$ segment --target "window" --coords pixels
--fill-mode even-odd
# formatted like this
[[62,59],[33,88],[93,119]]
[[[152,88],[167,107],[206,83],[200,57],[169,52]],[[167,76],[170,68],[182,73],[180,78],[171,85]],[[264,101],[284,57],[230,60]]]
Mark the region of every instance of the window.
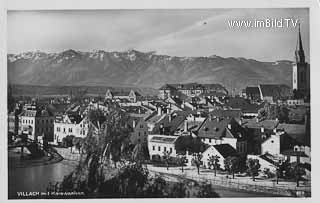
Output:
[[211,138],[209,138],[209,143],[211,143]]
[[152,150],[155,151],[155,146],[152,146]]
[[31,120],[31,124],[33,124],[33,120]]
[[158,147],[158,151],[161,151],[161,147],[159,145]]
[[66,133],[65,127],[64,129],[63,127],[63,132]]
[[166,152],[166,147],[164,147],[164,151]]
[[170,153],[172,153],[172,148],[170,148]]
[[273,139],[272,141],[271,139],[271,143],[274,143]]
[[138,132],[138,136],[140,137],[140,132]]
[[42,124],[44,124],[44,120],[42,120]]
[[46,120],[46,123],[48,123],[48,120]]

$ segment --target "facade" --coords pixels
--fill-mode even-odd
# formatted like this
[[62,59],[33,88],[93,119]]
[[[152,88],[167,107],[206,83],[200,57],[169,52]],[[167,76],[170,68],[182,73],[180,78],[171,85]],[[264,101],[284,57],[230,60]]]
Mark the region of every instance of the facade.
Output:
[[20,115],[19,116],[19,128],[18,133],[21,134],[27,134],[29,139],[36,140],[40,140],[38,138],[42,137],[42,139],[46,138],[46,140],[50,142],[53,141],[53,135],[54,117],[52,113],[51,112],[44,109],[39,109],[34,106],[30,106],[28,109],[24,109]]
[[237,152],[231,145],[227,144],[220,144],[218,145],[213,145],[206,149],[202,154],[202,162],[204,167],[209,168],[210,168],[209,162],[209,158],[212,156],[218,156],[219,158],[219,167],[224,170],[225,169],[224,162],[225,159],[230,156],[239,156]]
[[53,144],[57,144],[61,143],[63,139],[67,136],[71,136],[79,137],[83,138],[86,137],[88,132],[89,126],[88,120],[86,118],[79,115],[66,114],[61,116],[56,116],[56,117],[54,121],[54,135]]
[[126,100],[133,103],[137,102],[137,97],[138,97],[141,95],[137,92],[132,90],[128,92],[127,91],[115,92],[117,91],[112,91],[109,89],[108,89],[105,96],[105,100],[109,100],[107,99],[114,100],[118,100],[116,99],[122,100]]
[[189,97],[198,97],[204,93],[210,93],[214,92],[223,93],[227,96],[228,92],[225,87],[224,87],[220,84],[205,84],[191,83],[187,83],[185,84],[166,84],[162,86],[159,90],[159,92],[158,97],[162,99],[166,99],[180,93]]
[[133,131],[130,136],[130,142],[135,145],[139,143],[147,143],[148,135],[148,126],[146,122],[143,118],[135,117],[134,119],[134,117],[130,119],[129,124],[133,130]]
[[233,117],[219,117],[210,115],[204,122],[198,132],[198,136],[205,144],[211,145],[228,144],[234,148],[239,154],[244,155],[248,152],[247,139],[244,130]]
[[164,156],[164,152],[169,152],[171,157],[176,157],[177,154],[175,148],[175,142],[178,137],[177,136],[157,135],[149,135],[148,138],[148,147],[150,158],[151,159],[158,159]]

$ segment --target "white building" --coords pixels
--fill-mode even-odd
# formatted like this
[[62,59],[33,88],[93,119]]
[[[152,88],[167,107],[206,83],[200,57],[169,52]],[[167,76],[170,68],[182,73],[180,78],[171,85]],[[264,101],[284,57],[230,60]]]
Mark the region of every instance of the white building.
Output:
[[151,159],[155,159],[163,157],[164,153],[165,152],[169,152],[171,157],[176,157],[177,154],[175,148],[175,142],[178,137],[177,136],[159,135],[148,135],[148,147],[150,158]]
[[66,115],[58,116],[56,117],[54,123],[54,137],[53,144],[57,144],[62,142],[62,139],[69,135],[70,136],[72,135],[76,137],[80,137],[83,138],[87,136],[89,125],[87,118],[79,115],[65,114]]

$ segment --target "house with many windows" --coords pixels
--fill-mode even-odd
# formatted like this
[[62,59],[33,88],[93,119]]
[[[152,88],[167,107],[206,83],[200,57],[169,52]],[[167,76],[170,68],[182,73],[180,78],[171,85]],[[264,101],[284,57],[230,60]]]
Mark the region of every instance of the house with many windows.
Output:
[[61,143],[63,139],[67,136],[72,136],[79,137],[83,138],[86,137],[89,129],[89,123],[87,119],[87,118],[77,114],[66,114],[59,116],[61,115],[55,117],[54,124],[54,138],[52,142],[53,144],[57,144]]

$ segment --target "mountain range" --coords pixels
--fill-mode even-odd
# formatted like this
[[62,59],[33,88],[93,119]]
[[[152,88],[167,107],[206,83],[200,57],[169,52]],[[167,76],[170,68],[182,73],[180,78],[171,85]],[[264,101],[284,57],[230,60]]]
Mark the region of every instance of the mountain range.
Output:
[[122,52],[107,52],[102,50],[89,52],[84,52],[72,50],[67,50],[59,53],[47,53],[38,51],[7,55],[8,73],[8,81],[10,84],[51,86],[58,85],[62,86],[66,85],[75,86],[110,86],[139,87],[158,88],[167,83],[186,83],[190,82],[207,83],[219,83],[225,86],[229,90],[234,90],[239,91],[247,86],[253,86],[259,84],[268,84],[272,83],[281,84],[292,86],[292,62],[287,60],[271,62],[264,62],[251,59],[230,57],[225,58],[215,55],[204,57],[179,57],[175,56],[159,55],[154,52],[142,52],[135,50],[130,50]]

